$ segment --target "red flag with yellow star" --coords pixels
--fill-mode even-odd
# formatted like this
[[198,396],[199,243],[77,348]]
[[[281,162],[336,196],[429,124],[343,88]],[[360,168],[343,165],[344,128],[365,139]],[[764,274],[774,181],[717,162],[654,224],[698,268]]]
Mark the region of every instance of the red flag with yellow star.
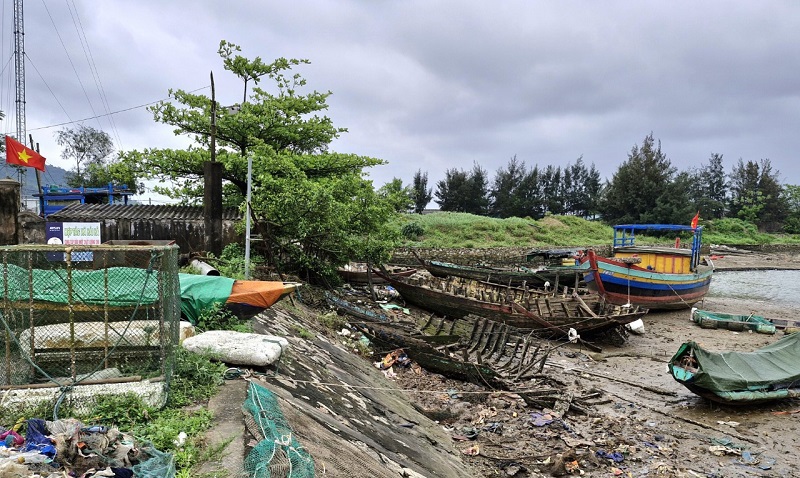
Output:
[[41,171],[45,171],[45,162],[46,158],[7,135],[5,143],[6,147],[6,160],[7,164],[11,164],[36,168]]

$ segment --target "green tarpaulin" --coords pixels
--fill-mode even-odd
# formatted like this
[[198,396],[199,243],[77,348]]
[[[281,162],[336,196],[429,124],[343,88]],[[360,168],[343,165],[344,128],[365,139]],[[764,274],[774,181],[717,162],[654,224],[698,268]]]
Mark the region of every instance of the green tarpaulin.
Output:
[[70,302],[98,305],[107,303],[112,306],[122,306],[134,304],[152,304],[158,300],[159,282],[159,273],[139,268],[119,267],[97,270],[73,270],[69,276],[66,270],[27,269],[11,264],[3,266],[5,271],[3,289],[6,300],[15,301],[45,301],[66,304]]
[[670,361],[670,370],[687,355],[693,358],[697,369],[687,381],[693,385],[714,392],[750,391],[785,387],[793,382],[800,380],[800,334],[790,334],[769,345],[751,352],[725,352],[719,353],[707,351],[695,342],[684,343]]
[[210,276],[187,274],[181,273],[179,276],[181,295],[181,312],[192,324],[196,324],[201,312],[211,307],[215,304],[224,304],[230,296],[234,282],[234,279],[218,276]]

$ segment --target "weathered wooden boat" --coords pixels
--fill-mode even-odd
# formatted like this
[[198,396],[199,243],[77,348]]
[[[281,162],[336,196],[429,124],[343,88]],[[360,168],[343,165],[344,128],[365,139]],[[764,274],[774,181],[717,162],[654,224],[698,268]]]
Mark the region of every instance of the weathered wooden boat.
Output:
[[[366,263],[351,263],[337,269],[337,273],[344,281],[353,284],[369,284],[371,278],[373,284],[384,284],[387,282],[372,270],[367,268]],[[410,276],[416,273],[417,269],[408,267],[398,266],[385,267],[389,274],[404,277]]]
[[776,331],[776,326],[767,318],[754,314],[744,315],[714,312],[692,308],[691,313],[691,320],[701,327],[713,329],[719,328],[736,331],[749,330],[765,334],[774,334]]
[[[594,250],[589,250],[582,262],[590,265],[583,275],[587,286],[612,304],[623,305],[629,304],[654,309],[674,309],[689,308],[704,298],[708,291],[713,273],[713,266],[702,264],[700,252],[702,233],[702,227],[656,224],[614,225],[613,254],[610,258],[599,257]],[[692,233],[691,248],[679,247],[679,239],[675,247],[635,246],[635,233],[645,231],[683,233]]]
[[533,375],[541,373],[550,349],[554,347],[535,337],[502,323],[497,323],[481,317],[473,316],[457,319],[440,318],[432,314],[427,315],[403,316],[409,321],[403,322],[392,321],[390,317],[365,306],[328,293],[325,298],[338,312],[351,318],[350,323],[355,325],[382,348],[403,348],[409,356],[425,369],[454,378],[485,384],[489,381],[495,382],[500,379],[513,382],[530,379]]
[[750,404],[788,398],[800,397],[800,363],[797,359],[800,354],[800,334],[788,334],[773,343],[752,352],[709,352],[693,341],[683,343],[668,363],[668,369],[673,378],[695,394],[716,402],[728,404]]
[[[430,342],[430,338],[398,324],[361,323],[358,328],[381,350],[403,349],[413,361],[417,362],[421,367],[431,372],[438,373],[454,379],[496,387],[502,386],[495,371],[488,366],[463,360],[458,356],[454,356],[445,352],[443,347],[438,347]],[[458,338],[454,336],[453,341],[457,342]]]
[[425,260],[423,264],[430,274],[436,277],[445,278],[450,276],[514,286],[526,285],[539,288],[546,284],[553,285],[550,275],[531,269],[523,267],[513,268],[501,268],[485,266],[477,266],[462,265],[432,260]]
[[427,278],[422,277],[396,278],[385,276],[391,286],[397,290],[405,301],[423,309],[452,318],[462,318],[468,315],[475,315],[521,329],[533,332],[542,337],[564,337],[570,328],[575,329],[578,334],[587,336],[604,332],[623,326],[640,318],[647,313],[647,309],[638,307],[619,307],[608,303],[596,294],[580,295],[566,288],[558,293],[525,287],[517,288],[459,278]]
[[537,388],[516,392],[531,406],[550,408],[559,417],[571,412],[587,414],[595,399],[602,399],[601,394],[593,392],[583,395],[575,395],[564,390],[564,383],[548,375],[543,369],[552,351],[567,344],[546,341],[502,323],[475,316],[454,319],[439,317],[433,314],[421,315],[400,315],[407,321],[399,323],[362,303],[355,303],[347,298],[327,293],[328,302],[339,312],[353,318],[350,323],[356,326],[378,346],[388,350],[395,348],[390,355],[400,350],[424,369],[446,376],[496,388],[518,390],[516,384],[536,380]]
[[585,252],[581,249],[534,249],[526,254],[527,268],[535,270],[539,275],[548,279],[551,284],[569,285],[572,284],[583,284],[583,279],[584,271],[588,268],[588,264],[582,264],[580,260]]
[[326,291],[325,299],[329,306],[333,308],[339,315],[347,315],[360,320],[366,323],[378,322],[382,322],[386,323],[390,322],[389,316],[382,312],[353,302]]

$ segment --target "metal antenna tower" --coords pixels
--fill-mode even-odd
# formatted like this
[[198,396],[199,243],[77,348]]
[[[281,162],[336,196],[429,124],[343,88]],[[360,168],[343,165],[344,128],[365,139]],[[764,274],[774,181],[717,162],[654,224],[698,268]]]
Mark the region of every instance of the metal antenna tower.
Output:
[[24,30],[23,9],[23,0],[14,0],[13,9],[15,60],[16,115],[16,139],[25,145],[27,142],[26,138],[25,91]]

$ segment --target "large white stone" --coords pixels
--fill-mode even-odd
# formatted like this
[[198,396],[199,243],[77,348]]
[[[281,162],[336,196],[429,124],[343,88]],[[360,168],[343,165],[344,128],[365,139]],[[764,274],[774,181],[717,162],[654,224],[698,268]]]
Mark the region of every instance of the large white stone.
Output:
[[182,345],[185,349],[197,353],[210,353],[225,363],[243,365],[263,366],[271,364],[279,360],[282,352],[289,344],[285,338],[275,336],[229,331],[207,331],[184,340]]

